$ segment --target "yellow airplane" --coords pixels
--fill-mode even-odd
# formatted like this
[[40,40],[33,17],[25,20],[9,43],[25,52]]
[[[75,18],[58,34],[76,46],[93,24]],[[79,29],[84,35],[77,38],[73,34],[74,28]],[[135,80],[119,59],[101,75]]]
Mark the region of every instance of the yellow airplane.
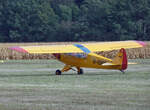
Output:
[[[12,47],[9,49],[14,50],[20,52],[29,53],[33,54],[38,53],[42,54],[47,53],[53,54],[55,57],[57,59],[65,64],[64,68],[61,70],[56,70],[55,74],[57,75],[61,75],[62,72],[65,72],[72,69],[72,70],[76,70],[72,68],[75,67],[77,71],[78,74],[83,74],[83,69],[81,69],[81,67],[88,68],[107,69],[121,70],[124,74],[124,70],[127,69],[128,63],[127,57],[125,49],[132,48],[139,48],[145,46],[145,43],[141,41],[115,41],[117,42],[113,42],[93,43],[82,44],[58,45],[53,45],[35,46],[26,46],[16,47]],[[116,50],[118,50],[119,48],[120,50],[116,56],[115,58],[111,59],[104,57],[93,52],[105,51]]]

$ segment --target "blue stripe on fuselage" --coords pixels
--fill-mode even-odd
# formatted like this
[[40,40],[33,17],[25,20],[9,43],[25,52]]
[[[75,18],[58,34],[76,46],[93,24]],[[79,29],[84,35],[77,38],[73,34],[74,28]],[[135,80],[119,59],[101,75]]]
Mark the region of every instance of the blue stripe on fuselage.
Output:
[[80,44],[75,44],[73,45],[80,49],[84,52],[88,54],[89,53],[91,52],[89,49]]

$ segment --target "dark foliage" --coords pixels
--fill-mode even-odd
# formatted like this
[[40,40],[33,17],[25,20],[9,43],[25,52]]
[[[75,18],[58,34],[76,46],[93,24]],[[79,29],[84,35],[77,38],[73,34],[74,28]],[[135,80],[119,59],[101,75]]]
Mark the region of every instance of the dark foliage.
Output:
[[64,41],[104,41],[125,40],[150,40],[150,1],[148,0],[88,0],[0,0],[0,42],[41,42]]

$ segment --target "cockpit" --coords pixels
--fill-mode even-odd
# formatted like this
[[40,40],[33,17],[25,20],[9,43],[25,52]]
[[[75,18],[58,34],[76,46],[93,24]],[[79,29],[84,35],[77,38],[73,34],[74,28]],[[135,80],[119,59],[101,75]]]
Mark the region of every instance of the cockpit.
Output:
[[87,56],[87,54],[83,53],[66,53],[66,55],[78,57],[76,58],[86,58]]

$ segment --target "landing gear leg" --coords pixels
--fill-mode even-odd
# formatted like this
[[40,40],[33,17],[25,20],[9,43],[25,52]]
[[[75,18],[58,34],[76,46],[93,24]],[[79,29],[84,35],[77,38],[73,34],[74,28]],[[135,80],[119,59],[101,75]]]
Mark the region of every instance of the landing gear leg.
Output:
[[69,65],[65,65],[65,67],[61,70],[56,70],[55,74],[57,75],[61,75],[61,73],[67,71],[71,69],[71,66]]
[[82,75],[84,72],[82,71],[84,70],[79,67],[76,67],[78,71],[77,70],[78,74],[78,75]]

